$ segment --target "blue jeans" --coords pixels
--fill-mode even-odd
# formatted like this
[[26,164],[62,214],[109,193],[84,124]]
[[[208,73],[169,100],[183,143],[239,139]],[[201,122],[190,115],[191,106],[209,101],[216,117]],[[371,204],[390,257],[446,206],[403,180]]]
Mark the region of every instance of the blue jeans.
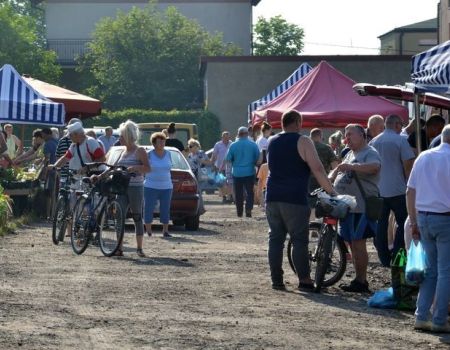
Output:
[[253,208],[255,176],[251,176],[243,177],[233,177],[233,183],[235,195],[235,203],[238,215],[243,215],[244,199],[244,189],[245,191],[245,207],[246,213],[251,212]]
[[310,206],[279,202],[266,202],[266,214],[269,226],[269,242],[268,257],[272,281],[273,284],[279,284],[283,283],[283,272],[282,268],[284,244],[288,232],[292,240],[293,246],[293,263],[300,279],[305,279],[310,277],[310,271],[308,247],[309,241],[309,222],[310,210]]
[[160,207],[160,222],[163,224],[169,224],[170,216],[170,206],[173,189],[165,189],[163,190],[144,187],[144,221],[146,225],[152,223],[153,219],[154,210],[157,202],[159,199]]
[[[399,196],[391,197],[383,197],[383,207],[382,218],[378,221],[378,225],[375,240],[375,244],[380,261],[384,267],[389,267],[390,265],[391,257],[396,255],[396,254],[400,248],[405,248],[404,235],[404,224],[407,218],[406,197],[404,194]],[[393,210],[397,224],[397,228],[395,236],[394,245],[392,252],[389,250],[387,233],[390,213]]]
[[425,250],[427,267],[424,280],[420,286],[419,294],[417,302],[417,308],[415,313],[418,320],[425,321],[429,319],[430,309],[435,299],[435,304],[432,319],[433,323],[437,325],[443,325],[447,322],[448,310],[448,305],[450,297],[450,216],[434,215],[429,215],[418,213],[418,224],[421,236],[421,242]]

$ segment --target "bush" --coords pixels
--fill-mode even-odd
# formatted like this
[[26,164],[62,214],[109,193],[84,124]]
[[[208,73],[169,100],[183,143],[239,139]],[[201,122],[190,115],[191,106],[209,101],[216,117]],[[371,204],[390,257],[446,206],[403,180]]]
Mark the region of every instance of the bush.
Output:
[[162,111],[139,109],[126,109],[119,111],[103,111],[101,116],[85,120],[83,123],[85,127],[102,126],[110,126],[116,128],[123,122],[129,119],[137,123],[167,122],[184,123],[193,123],[198,125],[199,140],[204,150],[211,148],[219,139],[221,134],[221,128],[219,119],[213,113],[201,110],[191,110],[181,111],[177,110],[167,111]]

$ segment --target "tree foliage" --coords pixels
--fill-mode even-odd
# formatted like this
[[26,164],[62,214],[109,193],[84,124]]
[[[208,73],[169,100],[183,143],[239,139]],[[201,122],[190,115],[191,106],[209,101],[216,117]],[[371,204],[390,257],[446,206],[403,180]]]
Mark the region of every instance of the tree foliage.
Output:
[[300,54],[303,49],[303,43],[304,33],[303,29],[296,25],[288,22],[280,16],[276,16],[267,20],[260,16],[254,28],[254,55],[261,56],[294,56]]
[[128,107],[161,109],[184,108],[198,99],[201,91],[201,84],[199,76],[199,56],[204,55],[226,55],[239,53],[239,49],[234,45],[225,45],[220,34],[210,35],[196,22],[181,15],[175,7],[170,7],[164,12],[157,11],[154,2],[141,9],[135,7],[128,13],[118,12],[117,18],[105,18],[97,26],[93,34],[93,40],[88,46],[87,53],[80,60],[80,71],[89,73],[91,77],[89,93],[100,98],[108,108],[115,109]]
[[61,72],[61,68],[56,62],[56,53],[46,50],[46,42],[43,34],[44,30],[42,16],[36,8],[32,8],[30,4],[26,1],[6,1],[4,0],[0,2],[0,66],[7,63],[12,65],[22,74],[29,74],[36,78],[51,82],[57,82]]

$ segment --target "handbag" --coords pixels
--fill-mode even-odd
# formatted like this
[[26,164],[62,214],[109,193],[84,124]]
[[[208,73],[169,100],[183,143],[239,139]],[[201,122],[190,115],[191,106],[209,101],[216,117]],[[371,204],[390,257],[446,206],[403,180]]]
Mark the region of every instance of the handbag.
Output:
[[368,219],[371,220],[377,221],[381,219],[383,210],[383,198],[378,196],[367,196],[356,173],[357,172],[353,172],[354,176],[363,198],[365,202],[365,213]]

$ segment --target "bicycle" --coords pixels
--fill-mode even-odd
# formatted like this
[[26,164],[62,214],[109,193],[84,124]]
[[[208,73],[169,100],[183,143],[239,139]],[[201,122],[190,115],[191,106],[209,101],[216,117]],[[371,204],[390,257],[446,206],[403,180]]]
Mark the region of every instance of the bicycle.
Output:
[[73,225],[71,235],[71,243],[73,251],[78,255],[83,254],[87,247],[90,241],[98,242],[99,247],[104,256],[110,257],[115,254],[121,245],[124,236],[125,218],[126,212],[117,199],[117,195],[125,194],[127,190],[129,182],[131,176],[123,166],[119,166],[109,165],[105,163],[90,163],[86,165],[88,171],[88,175],[96,175],[99,171],[90,171],[92,167],[96,167],[103,165],[109,168],[109,172],[106,179],[102,179],[92,184],[90,177],[84,177],[82,181],[85,187],[84,193],[78,198],[73,211]]
[[[74,178],[75,172],[71,170],[68,170],[68,174],[65,180],[61,182],[62,186],[59,191],[58,198],[56,203],[55,208],[52,224],[52,240],[55,245],[57,245],[61,242],[63,242],[68,223],[70,222],[71,218],[70,198],[73,191],[71,185],[75,183],[76,179]],[[59,168],[58,171],[62,171]]]
[[[322,222],[311,222],[309,225],[309,259],[314,282],[314,292],[319,293],[322,287],[330,287],[339,281],[345,273],[347,265],[347,256],[348,250],[343,240],[337,233],[337,227],[338,219],[344,218],[350,209],[350,205],[340,199],[332,198],[327,195],[321,188],[311,193],[311,196],[318,198],[316,206],[316,217],[322,217]],[[289,264],[294,272],[296,272],[292,257],[293,247],[292,239],[289,239],[287,247],[287,253]]]

